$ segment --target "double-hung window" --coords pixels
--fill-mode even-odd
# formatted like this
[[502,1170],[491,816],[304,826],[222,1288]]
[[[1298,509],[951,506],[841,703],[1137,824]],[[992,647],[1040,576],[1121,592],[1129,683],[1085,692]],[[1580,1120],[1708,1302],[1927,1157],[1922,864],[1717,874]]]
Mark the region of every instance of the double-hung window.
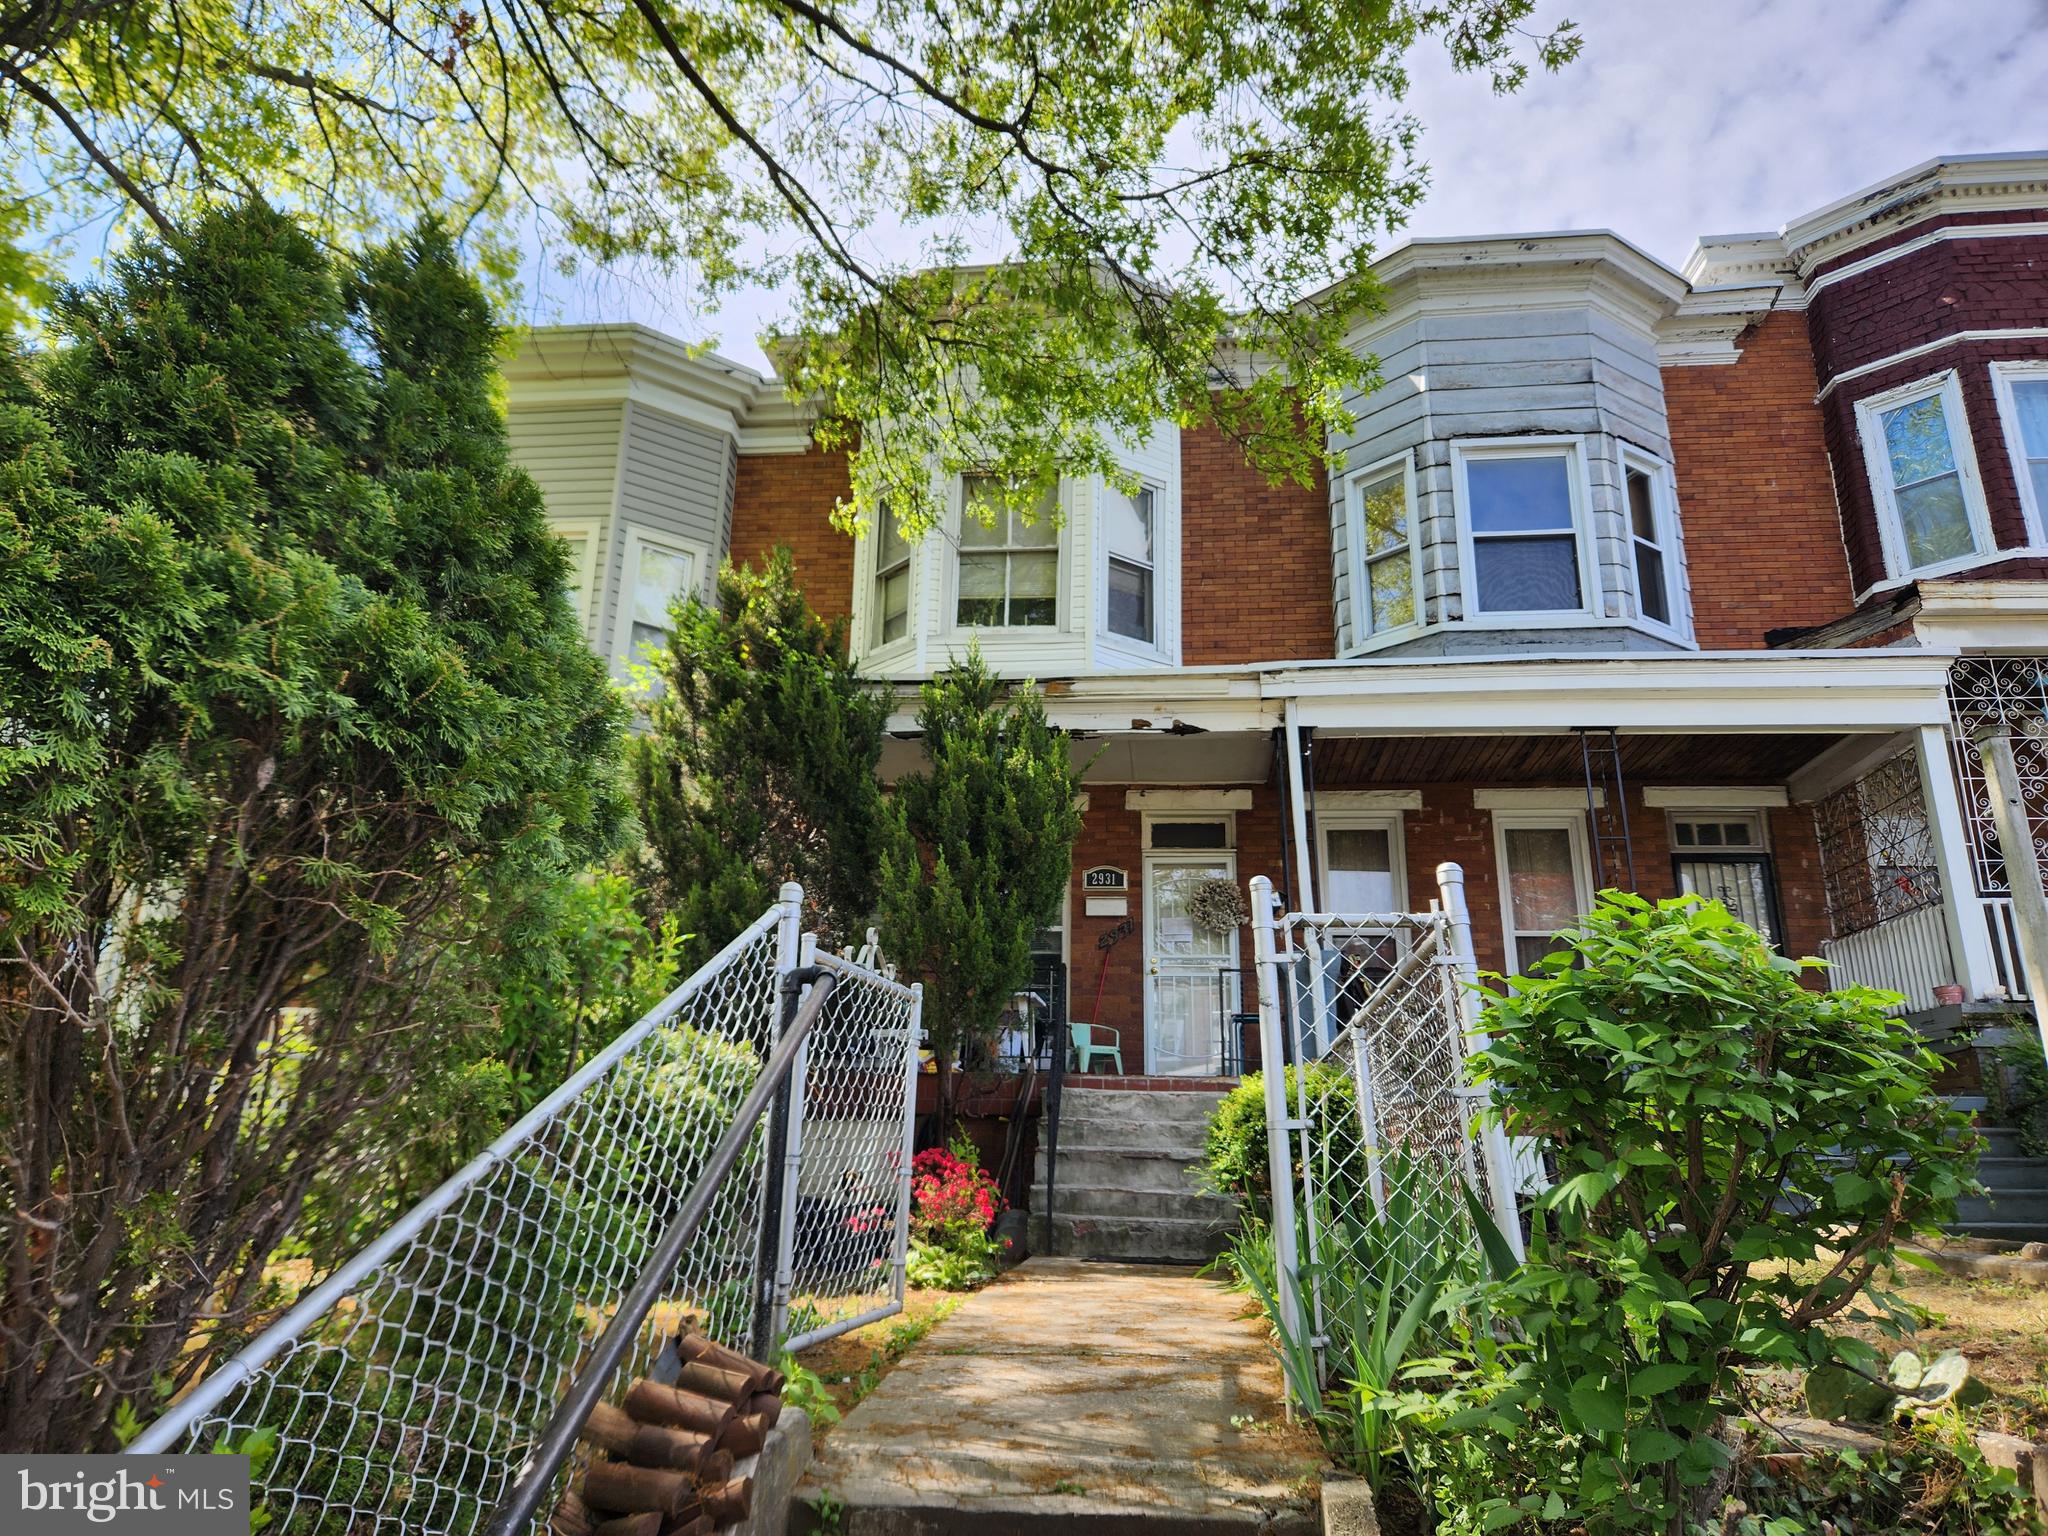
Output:
[[1592,895],[1583,816],[1577,813],[1547,814],[1495,813],[1495,828],[1508,963],[1514,973],[1523,974],[1554,946],[1557,932],[1573,925],[1590,904]]
[[1454,445],[1454,463],[1464,524],[1466,616],[1584,612],[1588,606],[1581,548],[1582,497],[1579,456],[1575,442],[1512,445]]
[[1106,627],[1111,634],[1152,646],[1157,643],[1155,550],[1156,546],[1155,490],[1147,485],[1131,496],[1106,483],[1103,487],[1103,534],[1107,557]]
[[877,514],[874,540],[875,566],[871,622],[871,645],[878,648],[902,639],[908,631],[911,576],[911,547],[901,536],[894,515],[885,507]]
[[1049,492],[1029,517],[1002,504],[992,478],[966,475],[962,482],[962,510],[959,523],[956,618],[961,627],[1052,627],[1058,624],[1058,561],[1057,492]]
[[692,591],[699,567],[697,552],[638,529],[628,531],[624,562],[625,591],[620,618],[618,650],[627,664],[644,666],[669,645],[672,628],[671,608]]
[[1625,456],[1623,467],[1640,612],[1645,620],[1668,627],[1676,627],[1673,616],[1675,607],[1672,591],[1676,563],[1668,546],[1672,521],[1664,513],[1660,471],[1651,466]]
[[1957,374],[1951,372],[1857,403],[1856,412],[1889,572],[1900,578],[1962,561],[1991,549],[1991,539],[1969,440]]
[[2004,431],[2033,541],[2048,544],[2048,359],[1992,364],[1993,381],[1999,400]]
[[1351,482],[1350,535],[1357,553],[1355,568],[1360,586],[1353,606],[1359,641],[1413,625],[1418,620],[1413,542],[1413,502],[1410,469],[1405,458],[1393,464],[1371,468]]

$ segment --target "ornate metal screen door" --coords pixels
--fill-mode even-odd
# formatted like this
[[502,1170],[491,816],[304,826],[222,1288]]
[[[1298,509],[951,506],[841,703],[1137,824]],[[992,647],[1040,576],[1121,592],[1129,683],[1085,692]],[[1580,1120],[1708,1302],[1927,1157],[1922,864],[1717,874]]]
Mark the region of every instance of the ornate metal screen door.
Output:
[[1148,1070],[1164,1075],[1213,1076],[1222,1071],[1225,1027],[1237,1001],[1223,990],[1235,984],[1238,934],[1207,931],[1194,921],[1189,907],[1195,891],[1205,880],[1234,878],[1234,857],[1228,852],[1147,856],[1146,891]]

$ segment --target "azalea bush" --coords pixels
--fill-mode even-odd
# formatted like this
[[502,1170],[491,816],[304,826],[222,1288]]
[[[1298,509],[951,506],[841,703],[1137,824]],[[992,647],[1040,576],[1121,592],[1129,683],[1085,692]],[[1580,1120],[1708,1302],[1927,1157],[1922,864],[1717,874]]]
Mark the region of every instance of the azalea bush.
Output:
[[979,1165],[970,1143],[959,1137],[951,1147],[929,1149],[916,1155],[912,1165],[911,1253],[909,1263],[910,1282],[926,1289],[965,1290],[992,1278],[1008,1240],[995,1240],[990,1231],[1005,1205],[992,1176]]

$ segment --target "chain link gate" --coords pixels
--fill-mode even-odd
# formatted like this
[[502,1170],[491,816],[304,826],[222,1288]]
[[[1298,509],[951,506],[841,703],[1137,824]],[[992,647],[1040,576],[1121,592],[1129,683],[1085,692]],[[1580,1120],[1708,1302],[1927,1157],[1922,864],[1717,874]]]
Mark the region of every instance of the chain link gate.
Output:
[[[699,1203],[704,1213],[609,1383],[613,1401],[635,1377],[665,1375],[672,1338],[685,1321],[742,1352],[775,1340],[797,1349],[901,1310],[922,993],[876,968],[872,942],[859,956],[822,954],[801,930],[801,889],[787,884],[777,904],[472,1161],[191,1390],[128,1448],[134,1454],[273,1446],[251,1483],[274,1532],[476,1533],[483,1530],[530,1458],[542,1430],[677,1217]],[[768,1112],[744,1126],[740,1112],[767,1070],[799,971],[832,980]],[[743,1135],[729,1167],[710,1165],[715,1145]]]
[[[1410,1272],[1444,1246],[1474,1241],[1462,1186],[1471,1190],[1519,1257],[1523,1246],[1514,1196],[1520,1180],[1510,1145],[1499,1126],[1481,1118],[1488,1092],[1467,1082],[1466,1058],[1485,1044],[1474,1028],[1476,971],[1459,865],[1438,866],[1441,901],[1428,912],[1380,914],[1279,913],[1270,880],[1251,881],[1275,1245],[1284,1325],[1322,1350],[1330,1334],[1325,1304],[1325,1277],[1382,1263],[1402,1264]],[[1401,1229],[1408,1241],[1398,1246],[1367,1240],[1366,1213]]]

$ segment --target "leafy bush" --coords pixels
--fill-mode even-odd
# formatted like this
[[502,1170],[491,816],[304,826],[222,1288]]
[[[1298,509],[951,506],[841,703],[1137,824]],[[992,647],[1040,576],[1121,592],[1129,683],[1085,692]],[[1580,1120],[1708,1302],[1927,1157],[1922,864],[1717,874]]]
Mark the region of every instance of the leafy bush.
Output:
[[[1199,1176],[1205,1187],[1239,1199],[1246,1219],[1268,1221],[1271,1214],[1271,1176],[1262,1073],[1250,1073],[1222,1099],[1206,1130]],[[1349,1072],[1335,1063],[1319,1062],[1308,1066],[1304,1083],[1313,1144],[1325,1148],[1333,1142],[1324,1129],[1336,1123],[1356,1124],[1356,1092]],[[1365,1168],[1362,1151],[1339,1166],[1319,1168],[1319,1186],[1329,1191],[1339,1207],[1365,1198]],[[1296,1102],[1297,1067],[1284,1068],[1284,1088],[1290,1115]],[[1342,1144],[1356,1146],[1363,1137],[1337,1138]]]
[[967,1290],[992,1278],[1006,1244],[990,1236],[992,1225],[1005,1204],[991,1175],[975,1162],[972,1146],[960,1137],[951,1148],[933,1148],[917,1154],[912,1163],[911,1250],[908,1261],[908,1279],[917,1287],[950,1290]]
[[1866,1456],[1855,1452],[1767,1463],[1752,1457],[1735,1485],[1739,1511],[1723,1526],[1728,1536],[1788,1536],[1811,1531],[1831,1532],[1838,1536],[1888,1536],[1892,1533],[1936,1533],[1940,1536],[2037,1536],[2043,1528],[2039,1506],[2010,1470],[1990,1466],[1968,1430],[1953,1423],[1931,1426],[1892,1442],[1886,1449]]
[[1528,1263],[1451,1297],[1458,1321],[1454,1378],[1403,1403],[1404,1427],[1449,1532],[1575,1519],[1590,1532],[1685,1531],[1689,1511],[1730,1460],[1716,1432],[1744,1366],[1812,1367],[1833,1360],[1881,1370],[1870,1347],[1824,1328],[1861,1296],[1902,1326],[1904,1307],[1871,1288],[1901,1240],[1937,1224],[1971,1183],[1967,1120],[1932,1091],[1940,1061],[1884,1009],[1896,999],[1862,989],[1827,994],[1803,984],[1815,964],[1782,958],[1718,905],[1608,893],[1558,949],[1491,1003],[1481,1072],[1510,1134],[1538,1138],[1554,1159],[1558,1181],[1539,1200]]

